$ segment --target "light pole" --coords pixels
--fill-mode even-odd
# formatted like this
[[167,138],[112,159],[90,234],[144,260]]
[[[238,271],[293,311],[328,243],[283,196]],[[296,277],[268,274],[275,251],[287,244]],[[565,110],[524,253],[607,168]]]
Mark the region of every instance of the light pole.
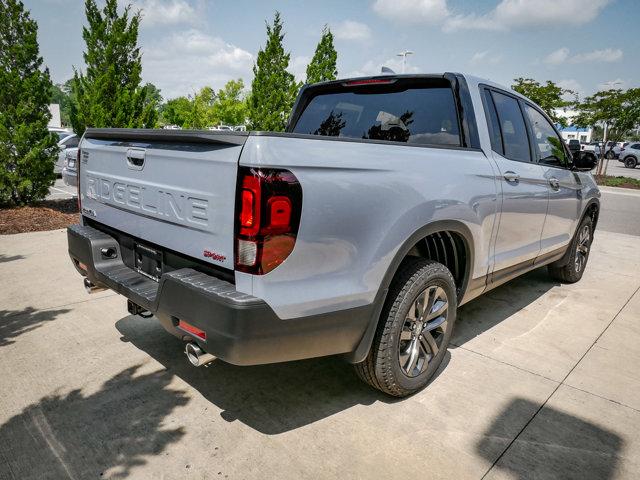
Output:
[[405,73],[406,61],[406,57],[409,55],[413,54],[415,52],[406,50],[397,54],[397,56],[401,56],[402,58],[402,71],[403,75]]
[[[601,152],[602,163],[604,163],[604,169],[603,173],[601,167],[600,170],[603,175],[606,175],[609,163],[609,159],[606,155],[607,142],[608,138],[608,122],[606,120],[604,123],[603,140],[603,144]],[[613,90],[613,86],[614,87],[618,85],[621,85],[622,81],[609,81],[604,84],[609,90]],[[606,156],[606,161],[604,160]]]

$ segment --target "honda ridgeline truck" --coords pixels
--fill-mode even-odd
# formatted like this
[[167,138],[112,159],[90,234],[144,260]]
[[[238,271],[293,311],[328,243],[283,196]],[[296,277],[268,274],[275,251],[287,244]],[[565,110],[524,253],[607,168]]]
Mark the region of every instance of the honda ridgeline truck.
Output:
[[81,142],[78,165],[81,223],[68,228],[68,251],[89,292],[109,288],[127,297],[131,314],[155,315],[165,329],[185,342],[188,359],[197,366],[216,358],[238,365],[253,365],[340,354],[354,365],[362,380],[391,395],[405,396],[425,386],[444,358],[459,306],[517,276],[546,264],[553,279],[576,283],[584,273],[599,212],[599,191],[589,171],[594,164],[577,155],[574,159],[547,115],[537,105],[511,90],[471,76],[448,73],[433,75],[391,75],[333,81],[305,86],[298,96],[285,133],[115,129],[88,129]]

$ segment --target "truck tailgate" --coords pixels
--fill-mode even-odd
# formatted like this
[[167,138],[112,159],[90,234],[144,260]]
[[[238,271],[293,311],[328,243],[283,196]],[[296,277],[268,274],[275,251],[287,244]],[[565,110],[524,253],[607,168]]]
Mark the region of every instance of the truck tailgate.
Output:
[[142,240],[219,266],[233,269],[235,195],[238,161],[246,136],[238,133],[141,130],[116,130],[88,129],[81,144],[80,183],[82,215]]

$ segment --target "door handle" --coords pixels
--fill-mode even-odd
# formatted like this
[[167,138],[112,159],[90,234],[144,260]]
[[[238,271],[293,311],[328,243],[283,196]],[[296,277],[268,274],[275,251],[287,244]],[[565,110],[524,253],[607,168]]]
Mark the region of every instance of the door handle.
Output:
[[507,182],[514,183],[518,183],[520,178],[520,175],[512,171],[508,171],[504,173],[504,178]]
[[129,148],[126,153],[126,157],[128,168],[134,170],[142,170],[144,166],[145,160],[145,150],[143,149]]
[[558,178],[552,177],[548,179],[550,185],[554,190],[558,190],[560,186]]

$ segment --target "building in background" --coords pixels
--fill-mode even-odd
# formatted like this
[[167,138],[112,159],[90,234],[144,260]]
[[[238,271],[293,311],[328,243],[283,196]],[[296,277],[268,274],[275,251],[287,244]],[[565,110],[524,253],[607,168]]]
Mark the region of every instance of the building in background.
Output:
[[51,114],[51,118],[48,124],[48,127],[53,128],[62,128],[60,109],[60,104],[49,104],[49,110]]
[[558,125],[558,128],[564,141],[566,142],[569,140],[576,139],[583,143],[591,143],[592,141],[593,130],[591,127],[585,128],[580,128],[573,125],[570,125],[564,128]]

